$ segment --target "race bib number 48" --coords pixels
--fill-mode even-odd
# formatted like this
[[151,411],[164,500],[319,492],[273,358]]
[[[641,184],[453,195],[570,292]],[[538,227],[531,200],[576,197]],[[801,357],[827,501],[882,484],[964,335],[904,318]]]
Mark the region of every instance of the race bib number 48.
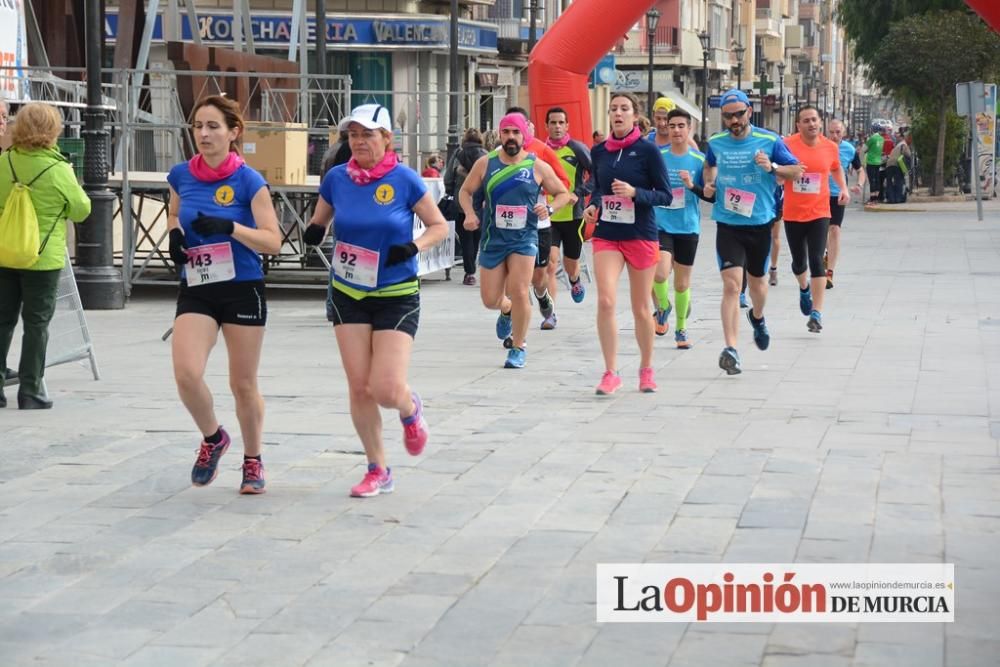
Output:
[[235,278],[235,267],[231,245],[228,241],[222,243],[203,245],[188,249],[188,260],[186,270],[188,285],[192,287],[231,280]]
[[378,284],[379,252],[362,247],[343,242],[337,242],[334,249],[333,266],[336,275],[349,282],[375,289]]
[[747,191],[735,188],[727,188],[725,194],[724,203],[725,210],[744,217],[751,217],[754,205],[756,199],[756,195]]
[[496,208],[496,224],[497,228],[510,230],[517,229],[522,229],[526,227],[528,207],[525,205],[518,206],[512,205],[498,205]]
[[635,224],[635,213],[634,202],[631,198],[616,196],[606,196],[601,199],[602,207],[601,221],[610,223],[631,224]]

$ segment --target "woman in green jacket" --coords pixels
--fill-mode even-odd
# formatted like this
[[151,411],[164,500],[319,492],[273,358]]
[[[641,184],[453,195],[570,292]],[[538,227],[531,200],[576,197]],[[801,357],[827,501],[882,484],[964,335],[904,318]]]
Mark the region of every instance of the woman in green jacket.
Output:
[[[31,187],[30,196],[36,212],[43,248],[37,261],[26,269],[0,268],[0,369],[6,369],[7,356],[19,314],[23,322],[23,335],[19,370],[18,405],[20,409],[48,409],[53,404],[42,392],[49,324],[55,312],[58,280],[65,261],[66,239],[65,219],[80,223],[90,215],[91,201],[78,183],[72,168],[56,147],[56,141],[63,129],[63,121],[57,109],[44,103],[28,103],[18,112],[12,130],[12,148],[0,156],[0,211],[4,207],[15,181],[26,184],[41,174]],[[7,406],[0,381],[0,408]]]

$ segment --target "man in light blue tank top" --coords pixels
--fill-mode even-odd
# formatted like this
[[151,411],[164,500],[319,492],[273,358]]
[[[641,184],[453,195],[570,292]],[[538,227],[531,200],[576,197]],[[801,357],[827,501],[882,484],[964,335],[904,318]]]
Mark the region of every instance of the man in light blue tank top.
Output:
[[[496,326],[496,334],[501,341],[512,335],[513,344],[508,352],[505,368],[523,368],[525,361],[525,341],[531,314],[528,287],[532,277],[538,247],[537,225],[538,215],[549,215],[548,205],[538,200],[542,187],[553,199],[550,206],[557,210],[572,202],[571,195],[549,165],[523,150],[529,134],[524,115],[512,113],[504,116],[499,125],[501,147],[475,162],[459,194],[459,201],[466,215],[464,226],[471,231],[483,226],[480,254],[480,288],[482,301],[488,309],[501,311]],[[484,191],[483,222],[479,221],[473,201],[474,195],[481,187]]]
[[[829,122],[827,133],[828,138],[838,144],[839,148],[841,164],[846,179],[853,168],[858,174],[858,183],[850,189],[854,195],[860,196],[867,181],[867,175],[856,148],[849,142],[843,139],[845,129],[842,121],[834,119]],[[839,193],[839,188],[833,181],[831,176],[830,185],[831,222],[828,232],[826,265],[827,279],[826,289],[833,289],[833,275],[840,253],[840,240],[845,211],[845,207],[838,204],[837,197]]]

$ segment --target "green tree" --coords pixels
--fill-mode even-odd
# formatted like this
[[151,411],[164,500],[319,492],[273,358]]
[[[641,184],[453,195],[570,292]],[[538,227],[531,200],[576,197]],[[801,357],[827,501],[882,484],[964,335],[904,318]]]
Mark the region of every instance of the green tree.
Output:
[[981,19],[967,11],[938,11],[912,16],[893,24],[872,58],[871,75],[875,81],[901,99],[924,108],[931,104],[938,114],[938,138],[931,189],[933,195],[943,194],[945,154],[948,124],[948,113],[955,105],[954,91],[956,82],[975,80],[989,81],[992,74],[1000,70],[1000,36],[990,30]]
[[867,64],[871,64],[879,47],[889,31],[891,24],[913,16],[939,10],[963,10],[968,8],[963,0],[839,0],[835,10],[835,15],[839,23],[844,27],[847,38],[852,44],[856,57]]
[[[913,145],[922,162],[921,172],[928,175],[933,174],[937,165],[936,154],[938,142],[940,136],[938,112],[936,108],[920,109],[914,114],[912,130],[913,136]],[[942,169],[946,182],[954,175],[965,143],[968,138],[968,122],[949,109],[947,123],[947,136]]]

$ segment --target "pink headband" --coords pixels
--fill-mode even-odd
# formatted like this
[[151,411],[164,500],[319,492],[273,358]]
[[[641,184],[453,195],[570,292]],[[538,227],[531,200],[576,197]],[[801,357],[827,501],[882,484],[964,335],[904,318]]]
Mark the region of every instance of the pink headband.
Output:
[[501,130],[507,127],[514,127],[519,130],[524,138],[524,142],[527,143],[534,137],[528,127],[527,121],[523,115],[519,113],[509,113],[500,120],[498,127]]

